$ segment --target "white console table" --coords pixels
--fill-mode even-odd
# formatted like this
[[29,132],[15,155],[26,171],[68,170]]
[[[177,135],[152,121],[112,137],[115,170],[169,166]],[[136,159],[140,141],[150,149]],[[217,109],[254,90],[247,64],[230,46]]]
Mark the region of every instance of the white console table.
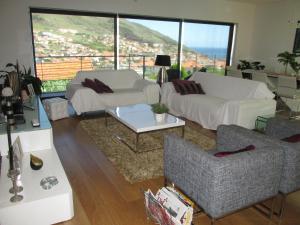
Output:
[[[9,164],[6,156],[8,151],[7,142],[7,137],[4,125],[0,125],[0,148],[2,156],[2,162],[0,180],[0,225],[48,225],[68,220],[74,216],[72,190],[66,175],[53,144],[52,128],[50,123],[39,99],[36,99],[35,110],[28,110],[24,109],[26,123],[18,126],[12,133],[12,142],[19,135],[24,153],[22,163],[21,181],[24,189],[20,194],[25,198],[21,201],[16,203],[9,202],[12,195],[8,191],[12,184],[11,180],[7,176]],[[41,179],[49,176],[56,176],[58,180],[58,184],[47,191],[40,186]],[[31,169],[30,164],[30,153],[34,154],[42,159],[44,163],[42,169],[36,171]],[[41,127],[33,128],[30,122],[32,118],[39,118]]]

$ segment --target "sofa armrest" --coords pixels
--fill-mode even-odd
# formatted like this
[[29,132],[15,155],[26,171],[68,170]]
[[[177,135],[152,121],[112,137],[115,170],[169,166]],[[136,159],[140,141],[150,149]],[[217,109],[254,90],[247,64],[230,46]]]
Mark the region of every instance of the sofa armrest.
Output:
[[133,88],[137,89],[143,92],[145,95],[147,99],[147,103],[149,104],[153,104],[159,102],[159,100],[160,86],[157,84],[150,81],[148,81],[144,79],[139,79],[135,81]]
[[171,97],[172,95],[177,93],[172,82],[165,82],[167,83],[163,83],[161,87],[161,102],[168,105],[171,101]]
[[173,182],[199,205],[210,215],[214,218],[218,218],[233,211],[260,201],[273,196],[277,194],[278,190],[283,162],[282,163],[283,151],[279,148],[265,147],[257,151],[246,152],[222,158],[215,157],[200,149],[196,146],[178,137],[169,135],[165,138],[164,160],[164,173],[166,178]]
[[272,118],[267,121],[266,131],[266,135],[279,139],[283,139],[283,138],[291,136],[295,134],[299,134],[300,132],[300,122],[287,120],[287,119]]

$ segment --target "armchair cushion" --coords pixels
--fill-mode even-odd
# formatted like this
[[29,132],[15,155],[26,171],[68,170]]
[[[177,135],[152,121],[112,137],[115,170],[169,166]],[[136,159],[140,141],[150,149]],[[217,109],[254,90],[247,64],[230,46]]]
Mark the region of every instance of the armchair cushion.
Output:
[[199,83],[195,83],[195,81],[190,81],[186,80],[174,79],[176,80],[172,80],[172,82],[177,93],[180,93],[181,95],[194,94],[205,94],[205,93],[202,88],[200,84]]
[[255,149],[255,146],[253,145],[249,145],[244,148],[238,150],[232,151],[224,151],[215,153],[214,156],[219,157],[223,157],[239,153],[247,151],[250,151]]
[[300,134],[296,134],[294,135],[293,135],[289,137],[283,138],[282,140],[287,142],[294,143],[300,142]]
[[102,90],[102,92],[107,93],[113,93],[113,91],[110,87],[99,80],[98,79],[94,79],[96,85],[98,89]]
[[84,81],[82,81],[81,85],[82,83],[82,86],[90,88],[96,92],[97,93],[102,93],[104,92],[102,88],[97,85],[93,80],[87,78],[86,77]]

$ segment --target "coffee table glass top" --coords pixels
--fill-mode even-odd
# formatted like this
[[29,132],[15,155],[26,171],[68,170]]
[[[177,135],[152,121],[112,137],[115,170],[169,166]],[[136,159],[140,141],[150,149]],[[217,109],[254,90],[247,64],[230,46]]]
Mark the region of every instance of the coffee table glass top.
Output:
[[139,133],[157,130],[175,127],[185,126],[185,121],[178,118],[169,114],[166,114],[165,121],[161,122],[157,122],[155,118],[155,114],[151,110],[151,106],[146,104],[135,104],[137,105],[122,106],[106,110],[106,112],[127,126],[137,133]]

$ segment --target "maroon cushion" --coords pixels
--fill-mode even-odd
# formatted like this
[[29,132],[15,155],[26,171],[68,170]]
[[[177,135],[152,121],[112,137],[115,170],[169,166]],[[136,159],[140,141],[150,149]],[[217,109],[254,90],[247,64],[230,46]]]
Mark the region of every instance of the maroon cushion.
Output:
[[253,145],[249,145],[244,148],[234,151],[224,151],[215,153],[214,156],[219,157],[223,157],[234,154],[243,152],[248,151],[254,150],[255,148],[255,146]]
[[105,84],[101,81],[97,79],[95,79],[95,82],[98,88],[99,88],[105,93],[113,93],[113,91],[109,86]]
[[297,134],[293,135],[289,137],[287,137],[281,140],[288,142],[293,143],[295,143],[300,142],[300,134]]
[[199,83],[195,83],[195,81],[183,80],[176,79],[172,81],[172,82],[177,93],[180,93],[181,95],[194,94],[205,94],[200,84]]
[[93,89],[96,93],[103,93],[102,89],[99,88],[93,80],[86,78],[85,79],[82,83],[83,86],[86,87]]

